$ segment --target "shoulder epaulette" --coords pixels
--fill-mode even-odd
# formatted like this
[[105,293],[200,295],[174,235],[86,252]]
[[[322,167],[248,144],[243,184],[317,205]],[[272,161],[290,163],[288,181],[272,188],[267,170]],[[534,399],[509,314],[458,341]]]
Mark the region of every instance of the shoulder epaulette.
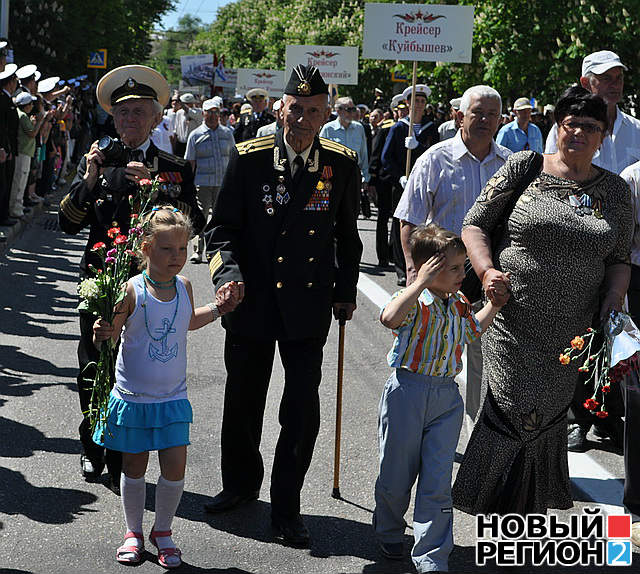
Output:
[[272,148],[275,144],[275,134],[271,134],[269,135],[252,139],[236,144],[236,148],[239,154],[242,155],[261,150]]
[[389,118],[389,119],[384,120],[379,126],[380,129],[385,129],[389,128],[394,125],[395,121],[393,119]]
[[158,157],[172,162],[182,166],[186,165],[188,160],[179,157],[169,153],[162,150],[158,150]]
[[320,138],[320,145],[325,149],[339,153],[351,159],[356,160],[357,156],[356,152],[347,147],[342,144],[329,139],[324,138]]

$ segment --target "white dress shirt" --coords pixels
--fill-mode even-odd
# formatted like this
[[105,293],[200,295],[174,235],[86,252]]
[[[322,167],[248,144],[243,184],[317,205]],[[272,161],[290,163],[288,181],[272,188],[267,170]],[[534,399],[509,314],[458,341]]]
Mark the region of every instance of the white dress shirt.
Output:
[[633,265],[640,266],[640,161],[639,161],[627,167],[621,172],[620,176],[628,183],[631,190],[631,197],[632,203],[634,228],[631,249],[631,262]]
[[[592,163],[619,175],[623,169],[640,159],[640,121],[616,108],[617,113],[613,128],[613,132],[606,135],[600,148],[594,155]],[[557,139],[558,125],[554,124],[547,137],[545,148],[545,154],[551,154],[557,152]]]
[[463,142],[460,130],[454,137],[435,144],[419,157],[412,170],[401,198],[393,216],[415,225],[433,222],[459,235],[462,228],[463,219],[487,182],[505,162],[512,151],[492,141],[490,153],[481,161],[470,153]]

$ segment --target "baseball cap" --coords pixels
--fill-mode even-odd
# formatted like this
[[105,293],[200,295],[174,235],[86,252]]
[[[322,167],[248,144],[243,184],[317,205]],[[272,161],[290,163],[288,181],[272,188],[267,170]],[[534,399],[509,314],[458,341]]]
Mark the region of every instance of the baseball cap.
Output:
[[195,96],[191,93],[185,93],[180,96],[180,100],[181,102],[191,104],[196,102]]
[[585,57],[582,64],[582,76],[585,76],[589,73],[598,74],[602,74],[614,67],[621,67],[625,70],[629,69],[620,61],[619,56],[614,52],[606,50],[595,52]]
[[203,111],[208,111],[215,108],[220,109],[222,106],[222,99],[216,96],[210,99],[205,100],[203,103],[202,107]]
[[26,92],[22,92],[15,98],[15,102],[17,106],[24,106],[31,103],[36,100],[37,100],[37,98],[33,96],[28,92],[24,91]]
[[521,98],[516,99],[513,106],[513,110],[519,111],[520,110],[528,109],[532,109],[533,107],[530,102],[529,99],[525,97],[521,97]]

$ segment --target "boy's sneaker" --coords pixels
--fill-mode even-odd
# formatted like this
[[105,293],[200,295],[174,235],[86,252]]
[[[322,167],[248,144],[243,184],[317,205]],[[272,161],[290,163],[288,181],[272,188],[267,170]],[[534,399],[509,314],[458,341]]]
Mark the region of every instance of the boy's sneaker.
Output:
[[393,560],[402,560],[404,557],[404,546],[402,542],[392,543],[387,543],[379,541],[378,540],[378,544],[381,554],[388,559]]

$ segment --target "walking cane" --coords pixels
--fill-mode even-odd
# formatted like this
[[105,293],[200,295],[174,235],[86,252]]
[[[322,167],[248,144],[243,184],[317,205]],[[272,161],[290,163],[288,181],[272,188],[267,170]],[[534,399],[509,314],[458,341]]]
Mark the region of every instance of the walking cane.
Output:
[[337,499],[341,499],[339,485],[340,463],[341,427],[342,401],[342,394],[343,372],[346,313],[346,309],[340,309],[338,314],[339,322],[338,368],[337,379],[336,415],[335,434],[334,469],[334,477],[332,497]]

